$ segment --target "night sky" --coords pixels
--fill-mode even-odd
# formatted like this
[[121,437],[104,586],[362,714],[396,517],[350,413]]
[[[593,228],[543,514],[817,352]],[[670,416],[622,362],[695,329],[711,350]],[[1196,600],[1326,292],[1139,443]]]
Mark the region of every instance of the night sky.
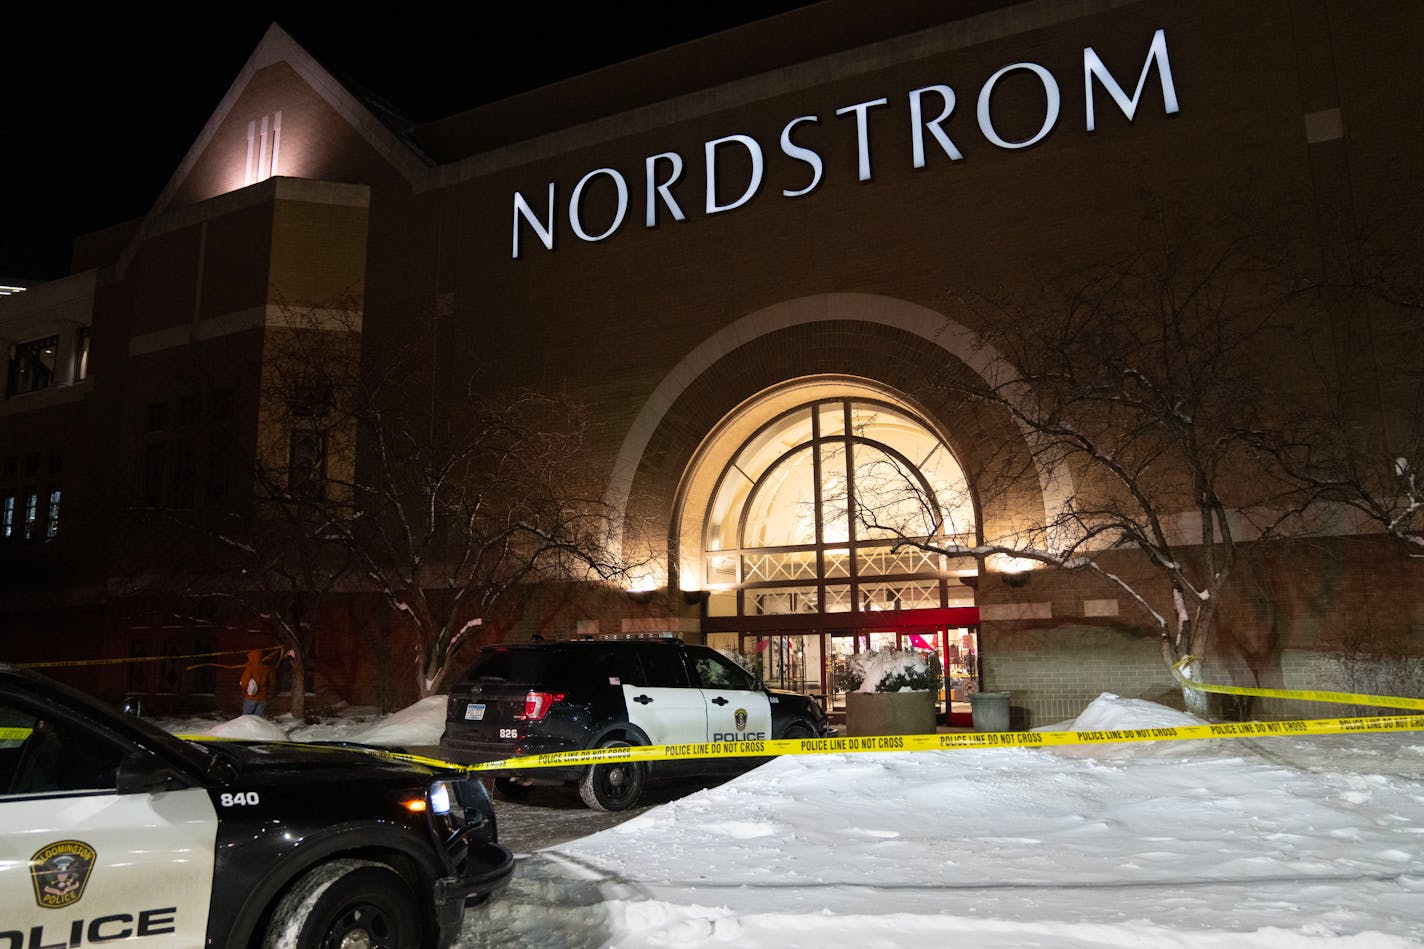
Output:
[[145,214],[274,19],[335,74],[365,86],[416,120],[434,119],[808,3],[809,1],[670,5],[626,0],[607,4],[544,3],[468,5],[458,14],[443,13],[403,22],[365,12],[353,19],[324,6],[299,7],[297,13],[240,12],[242,5],[193,7],[190,17],[163,18],[132,5],[111,5],[99,14],[55,3],[56,14],[0,13],[0,87],[4,113],[0,120],[0,282],[37,282],[67,274],[72,237]]

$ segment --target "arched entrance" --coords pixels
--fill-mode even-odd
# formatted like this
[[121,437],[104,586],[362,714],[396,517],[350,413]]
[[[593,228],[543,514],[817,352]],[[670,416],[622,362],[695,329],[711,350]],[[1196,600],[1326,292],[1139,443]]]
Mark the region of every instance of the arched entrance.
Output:
[[709,645],[738,650],[758,664],[769,685],[822,696],[832,711],[844,703],[833,687],[833,670],[852,652],[890,647],[933,650],[947,667],[946,710],[952,714],[955,695],[964,703],[977,675],[977,613],[972,592],[979,565],[973,558],[952,558],[903,543],[906,535],[970,547],[979,541],[974,494],[948,441],[908,399],[867,380],[825,376],[796,381],[759,395],[734,411],[703,444],[681,488],[679,558],[682,589],[707,591],[703,627]]

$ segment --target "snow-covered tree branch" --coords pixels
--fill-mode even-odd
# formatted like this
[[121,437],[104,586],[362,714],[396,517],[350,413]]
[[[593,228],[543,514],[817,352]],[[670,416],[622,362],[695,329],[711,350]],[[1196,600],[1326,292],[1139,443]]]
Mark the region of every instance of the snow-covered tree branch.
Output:
[[[944,536],[942,512],[957,502],[932,496],[904,470],[883,462],[856,472],[856,509],[863,529],[952,556],[1012,557],[1067,571],[1089,571],[1116,589],[1159,634],[1165,663],[1205,654],[1243,542],[1264,541],[1299,514],[1299,501],[1272,460],[1255,451],[1250,431],[1275,430],[1281,420],[1274,394],[1261,389],[1266,354],[1290,343],[1278,330],[1288,295],[1278,276],[1283,270],[1242,221],[1196,223],[1161,212],[1143,228],[1137,246],[1110,260],[1099,260],[1017,298],[988,295],[956,301],[979,317],[985,350],[1002,370],[989,379],[947,374],[946,386],[971,404],[1012,418],[1034,470],[1047,470],[1076,488],[1041,517],[1010,525],[986,517],[977,540]],[[1025,508],[1005,498],[1022,497],[1031,467],[1004,454],[973,478],[981,508]],[[1124,551],[1135,553],[1146,568],[1125,572],[1116,568]]]

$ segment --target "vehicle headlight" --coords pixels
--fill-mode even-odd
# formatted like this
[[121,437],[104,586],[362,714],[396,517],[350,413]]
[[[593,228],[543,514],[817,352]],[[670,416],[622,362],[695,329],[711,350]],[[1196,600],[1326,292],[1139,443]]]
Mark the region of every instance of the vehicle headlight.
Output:
[[449,813],[451,806],[451,794],[447,782],[437,781],[431,784],[429,792],[430,805],[433,813],[443,815]]
[[441,779],[432,782],[428,790],[428,796],[432,814],[445,819],[452,826],[462,825],[465,819],[464,804],[458,789],[453,781],[446,779]]
[[479,831],[479,839],[492,839],[495,832],[493,816],[481,782],[454,777],[433,780],[425,790],[424,801],[428,803],[428,814],[432,828],[447,845],[458,839],[465,840],[470,833]]

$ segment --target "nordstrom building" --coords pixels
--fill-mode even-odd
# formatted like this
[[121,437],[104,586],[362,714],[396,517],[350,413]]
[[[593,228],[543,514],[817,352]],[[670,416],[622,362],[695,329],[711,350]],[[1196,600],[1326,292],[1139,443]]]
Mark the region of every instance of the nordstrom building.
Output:
[[[831,0],[428,124],[409,125],[340,83],[276,25],[268,32],[145,217],[76,241],[73,276],[0,299],[0,330],[9,358],[7,399],[0,403],[0,502],[4,503],[0,646],[11,659],[173,657],[67,673],[102,691],[224,702],[224,680],[178,657],[252,644],[253,629],[118,587],[92,539],[105,510],[104,472],[120,472],[155,506],[224,504],[248,491],[238,459],[278,423],[261,413],[256,378],[225,361],[191,402],[173,371],[216,352],[254,355],[284,309],[353,300],[367,356],[433,328],[427,397],[454,406],[473,373],[491,390],[520,384],[558,393],[587,409],[593,448],[591,492],[619,516],[614,552],[639,565],[633,574],[583,597],[549,595],[517,617],[481,628],[485,639],[673,634],[755,656],[768,683],[840,701],[831,674],[847,654],[888,646],[936,649],[947,669],[943,714],[964,722],[973,691],[1009,691],[1016,727],[1069,719],[1103,691],[1180,704],[1153,615],[1173,615],[1173,588],[1147,554],[1129,547],[1096,555],[1098,570],[1067,569],[1006,553],[1009,538],[1096,492],[1092,474],[1056,467],[1033,423],[968,394],[1013,361],[1010,327],[975,300],[1031,298],[1072,271],[1140,251],[1144,222],[1169,205],[1205,219],[1243,201],[1269,210],[1297,259],[1313,260],[1379,209],[1417,214],[1424,205],[1424,8],[1413,2],[1105,0],[871,4]],[[1298,528],[1270,546],[1247,531],[1206,654],[1206,678],[1246,685],[1327,688],[1342,627],[1416,647],[1424,615],[1424,581],[1398,541],[1359,521],[1336,521],[1329,530]],[[1328,340],[1328,370],[1371,426],[1408,408],[1377,357],[1397,345],[1386,303],[1355,302],[1324,312],[1304,302],[1286,314],[1304,336]],[[308,688],[359,702],[407,688],[400,617],[385,614],[368,633],[328,604]],[[887,469],[912,487],[934,544],[912,544],[864,510],[907,511],[876,479]],[[1315,366],[1301,351],[1283,352],[1264,388],[1292,401]],[[327,446],[291,439],[291,465],[320,466]],[[1172,524],[1195,516],[1189,500],[1153,509]],[[1006,465],[1020,472],[1009,491],[987,480]],[[1176,535],[1184,557],[1204,556],[1188,531]],[[1397,247],[1418,266],[1421,245]]]

